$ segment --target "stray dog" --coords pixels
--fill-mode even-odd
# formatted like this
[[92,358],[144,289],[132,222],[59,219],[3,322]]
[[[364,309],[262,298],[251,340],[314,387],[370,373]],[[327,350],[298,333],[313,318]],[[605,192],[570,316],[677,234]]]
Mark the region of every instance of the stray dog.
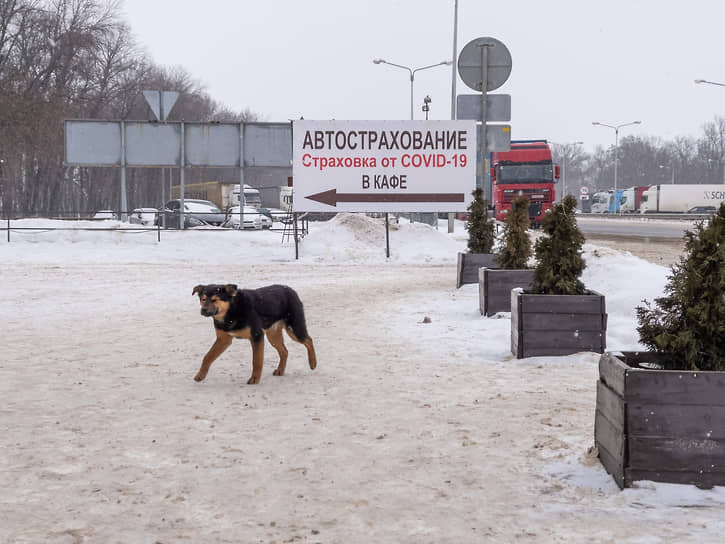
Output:
[[294,340],[304,345],[307,350],[309,367],[314,370],[316,366],[316,356],[312,340],[307,331],[302,301],[291,287],[280,285],[272,285],[253,290],[247,289],[239,289],[233,284],[222,285],[210,284],[193,287],[192,295],[198,294],[201,306],[201,316],[212,317],[217,339],[204,357],[200,368],[194,379],[201,382],[206,376],[212,363],[231,345],[233,338],[245,338],[250,340],[252,347],[252,374],[247,384],[256,384],[260,382],[264,360],[264,335],[278,352],[280,360],[273,374],[280,377],[284,374],[288,353],[283,340],[283,329]]

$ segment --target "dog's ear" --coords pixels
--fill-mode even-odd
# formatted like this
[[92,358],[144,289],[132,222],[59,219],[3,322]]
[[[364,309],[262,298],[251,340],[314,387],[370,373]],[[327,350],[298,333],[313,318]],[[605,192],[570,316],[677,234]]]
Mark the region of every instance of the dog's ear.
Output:
[[192,292],[192,296],[196,294],[201,292],[204,288],[206,286],[202,285],[198,285],[194,287]]
[[226,291],[228,295],[232,296],[236,294],[237,289],[237,285],[233,284],[229,284],[225,285],[225,291]]

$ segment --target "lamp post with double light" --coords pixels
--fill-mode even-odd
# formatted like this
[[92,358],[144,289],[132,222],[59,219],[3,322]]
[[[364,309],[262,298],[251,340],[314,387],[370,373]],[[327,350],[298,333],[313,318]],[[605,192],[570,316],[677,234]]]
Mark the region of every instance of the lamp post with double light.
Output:
[[416,72],[444,65],[451,65],[452,61],[450,60],[442,61],[438,63],[417,68],[414,68],[389,62],[383,59],[378,58],[371,61],[375,64],[385,64],[403,69],[409,71],[410,83],[410,119],[414,120],[414,81]]
[[613,129],[615,133],[614,166],[614,187],[615,209],[616,212],[617,187],[618,165],[618,137],[619,129],[628,126],[633,125],[637,125],[641,124],[641,121],[635,121],[621,124],[617,125],[612,125],[606,124],[599,122],[595,121],[591,123],[596,126],[601,126]]
[[[371,61],[375,64],[385,64],[406,70],[408,71],[410,79],[410,120],[414,120],[414,86],[415,74],[420,71],[440,66],[449,65],[453,63],[451,60],[447,60],[439,62],[438,63],[416,68],[414,68],[390,62],[380,58],[378,58]],[[427,118],[427,110],[426,112],[426,120]]]

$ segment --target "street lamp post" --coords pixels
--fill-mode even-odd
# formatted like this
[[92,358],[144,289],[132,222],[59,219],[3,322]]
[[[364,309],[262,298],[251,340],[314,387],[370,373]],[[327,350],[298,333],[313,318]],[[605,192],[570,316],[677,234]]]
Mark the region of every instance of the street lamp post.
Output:
[[413,68],[397,64],[379,58],[372,61],[375,64],[386,64],[406,70],[409,72],[410,80],[410,119],[414,120],[414,98],[413,94],[415,74],[416,72],[444,65],[451,65],[452,61],[450,60],[442,61],[438,63],[413,69]]
[[[406,70],[409,72],[410,80],[410,120],[414,120],[414,85],[415,73],[424,70],[445,65],[450,65],[454,62],[450,60],[442,61],[438,63],[417,68],[413,68],[406,66],[393,63],[380,58],[378,58],[371,61],[375,64],[386,64]],[[386,216],[386,225],[387,223],[387,214]],[[427,118],[427,111],[426,113],[426,120]]]
[[641,124],[641,121],[635,121],[618,125],[609,125],[595,121],[591,123],[596,126],[602,126],[610,128],[615,131],[615,139],[614,162],[614,187],[615,209],[616,212],[617,192],[617,186],[618,164],[618,137],[619,129],[626,126],[635,125]]
[[702,79],[698,79],[694,80],[696,84],[707,84],[721,86],[725,86],[725,83],[714,82]]

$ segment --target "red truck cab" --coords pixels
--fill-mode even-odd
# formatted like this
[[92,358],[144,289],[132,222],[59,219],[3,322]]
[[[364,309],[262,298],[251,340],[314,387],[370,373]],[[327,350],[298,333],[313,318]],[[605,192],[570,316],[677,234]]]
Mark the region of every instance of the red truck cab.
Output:
[[559,166],[553,164],[550,146],[546,140],[524,140],[520,141],[512,141],[509,151],[491,153],[491,191],[496,221],[504,221],[508,212],[511,210],[513,201],[520,195],[529,196],[529,217],[533,226],[538,226],[545,213],[552,208],[555,197],[554,185],[560,176]]

